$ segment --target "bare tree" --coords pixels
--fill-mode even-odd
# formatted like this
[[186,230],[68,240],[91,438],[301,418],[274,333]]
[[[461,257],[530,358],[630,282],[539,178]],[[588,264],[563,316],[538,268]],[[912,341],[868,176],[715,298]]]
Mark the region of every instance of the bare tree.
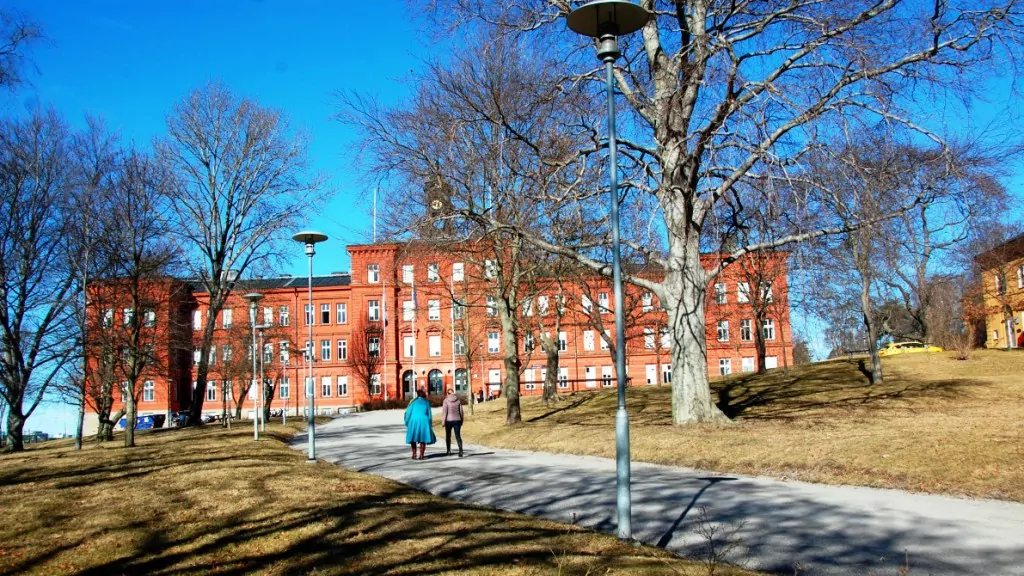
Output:
[[53,110],[36,112],[23,119],[5,118],[0,121],[0,211],[5,216],[0,222],[0,294],[4,303],[0,308],[0,393],[7,405],[8,451],[23,450],[23,429],[26,419],[33,413],[64,366],[73,357],[77,338],[73,301],[74,270],[69,266],[63,235],[68,232],[64,209],[73,176],[72,150],[67,125]]
[[236,95],[223,86],[213,84],[194,91],[175,107],[168,119],[168,136],[156,141],[157,154],[177,179],[170,198],[175,213],[173,231],[190,264],[190,270],[209,295],[209,314],[203,327],[200,359],[198,364],[188,423],[200,424],[209,365],[208,353],[214,337],[214,322],[239,277],[254,266],[266,263],[275,257],[278,244],[312,203],[312,193],[318,189],[318,181],[307,177],[307,142],[304,136],[293,134],[283,114]]
[[371,325],[365,320],[360,320],[357,326],[353,330],[348,352],[351,371],[358,384],[365,390],[369,398],[373,399],[373,383],[380,378],[384,359],[381,350],[383,331],[379,325],[375,324]]
[[[649,237],[625,238],[625,245],[665,267],[665,279],[658,281],[627,275],[626,279],[656,293],[667,309],[673,344],[673,419],[677,424],[723,418],[714,405],[707,382],[705,329],[705,287],[727,266],[752,251],[795,243],[861,226],[861,222],[837,223],[826,211],[822,217],[808,218],[803,227],[770,243],[738,246],[706,270],[700,261],[705,224],[736,184],[770,173],[781,177],[799,177],[801,170],[796,167],[805,153],[845,137],[832,121],[838,118],[859,118],[880,130],[926,132],[916,100],[922,89],[971,90],[970,81],[997,55],[1008,59],[1019,53],[1021,22],[1017,0],[920,4],[908,0],[853,0],[845,3],[822,3],[816,0],[777,0],[770,3],[642,0],[651,17],[638,35],[620,42],[623,54],[613,73],[622,102],[629,108],[622,113],[623,199],[642,219],[659,220],[652,232],[664,232],[665,249],[652,233]],[[494,39],[507,34],[543,46],[560,78],[542,93],[596,93],[604,89],[590,51],[580,51],[580,40],[565,31],[563,19],[576,4],[565,0],[514,0],[500,3],[437,0],[425,11],[439,20],[442,29],[478,30]],[[607,263],[590,255],[591,246],[565,246],[531,230],[522,232],[535,246],[576,258],[580,263],[607,274]],[[543,199],[544,213],[598,220],[593,210],[582,209],[579,198],[562,191]],[[480,109],[486,120],[505,127],[527,145],[537,141],[529,131],[516,131],[500,109]],[[601,146],[583,146],[575,153],[548,158],[549,164],[570,165],[581,156],[601,156]],[[823,204],[817,196],[801,199],[802,210],[817,217]],[[568,126],[590,125],[598,133],[593,117],[581,114]],[[893,214],[909,207],[904,201],[890,207]]]
[[22,85],[24,81],[23,73],[27,63],[26,52],[31,45],[42,38],[42,32],[39,25],[24,15],[7,9],[1,9],[0,14],[0,86],[12,89]]

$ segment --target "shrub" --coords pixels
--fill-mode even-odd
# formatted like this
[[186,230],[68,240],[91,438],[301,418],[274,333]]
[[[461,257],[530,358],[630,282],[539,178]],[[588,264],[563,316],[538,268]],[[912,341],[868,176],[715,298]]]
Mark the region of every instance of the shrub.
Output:
[[376,398],[362,404],[361,409],[363,411],[402,409],[406,408],[408,402],[403,399],[391,399],[385,400],[381,398]]

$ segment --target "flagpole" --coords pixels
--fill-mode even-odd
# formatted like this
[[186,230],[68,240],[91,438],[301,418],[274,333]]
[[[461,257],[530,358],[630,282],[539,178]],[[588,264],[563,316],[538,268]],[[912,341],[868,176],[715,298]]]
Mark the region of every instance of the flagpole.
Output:
[[412,359],[413,387],[414,387],[413,394],[415,394],[418,387],[418,380],[416,372],[416,358],[418,351],[418,346],[416,328],[416,320],[418,309],[417,298],[415,286],[415,275],[414,273],[411,285],[412,289],[413,314],[412,325],[413,350]]
[[456,377],[456,371],[455,334],[455,310],[456,302],[454,286],[454,274],[452,274],[451,283],[451,295],[452,299],[451,314],[451,340],[452,354],[451,361],[452,383],[452,388],[457,394]]

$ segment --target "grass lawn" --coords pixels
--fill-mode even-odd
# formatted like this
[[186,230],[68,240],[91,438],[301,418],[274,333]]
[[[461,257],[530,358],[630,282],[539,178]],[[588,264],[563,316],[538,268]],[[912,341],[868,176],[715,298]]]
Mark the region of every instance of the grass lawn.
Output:
[[[706,568],[674,558],[659,549],[622,545],[613,537],[512,513],[498,512],[447,501],[382,478],[351,473],[326,463],[306,464],[303,455],[287,447],[284,440],[295,431],[274,425],[262,442],[253,443],[249,427],[239,425],[231,432],[210,425],[201,429],[142,432],[136,437],[140,447],[129,450],[119,447],[120,438],[104,446],[89,445],[77,454],[67,441],[39,444],[23,453],[0,456],[0,506],[4,520],[0,528],[0,574],[425,574],[455,572],[462,574],[703,574]],[[716,573],[747,574],[736,569]]]
[[[957,361],[952,353],[908,355],[884,360],[886,383],[872,387],[863,372],[863,359],[837,360],[792,368],[788,374],[778,369],[761,376],[740,374],[712,382],[720,407],[735,419],[731,424],[672,427],[669,387],[641,387],[628,390],[628,405],[631,421],[631,451],[633,460],[729,472],[773,476],[817,482],[851,484],[1024,501],[1024,352],[976,351],[968,361]],[[466,441],[510,448],[614,457],[614,389],[564,396],[564,401],[549,409],[537,398],[523,399],[524,424],[510,428],[503,426],[505,403],[500,401],[477,406],[474,418],[463,428]]]

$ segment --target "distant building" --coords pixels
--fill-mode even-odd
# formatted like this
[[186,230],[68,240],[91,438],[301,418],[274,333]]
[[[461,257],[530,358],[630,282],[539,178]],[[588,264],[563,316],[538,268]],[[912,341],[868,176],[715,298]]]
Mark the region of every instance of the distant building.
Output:
[[[189,408],[205,323],[214,322],[214,344],[203,412],[217,416],[251,376],[249,304],[241,295],[254,290],[264,295],[257,308],[256,323],[266,325],[263,354],[266,377],[275,381],[277,392],[270,409],[295,415],[306,412],[308,388],[314,393],[317,413],[333,414],[356,407],[370,399],[405,399],[421,388],[438,395],[451,386],[461,393],[498,394],[506,376],[501,329],[495,301],[488,296],[494,281],[485,258],[464,258],[457,253],[420,246],[380,244],[348,246],[353,271],[313,277],[313,308],[307,305],[307,278],[289,276],[240,281],[217,318],[209,318],[207,292],[197,285],[175,280],[159,281],[143,314],[156,363],[141,382],[138,415],[165,414]],[[561,393],[615,386],[613,362],[601,332],[614,336],[614,316],[609,280],[595,277],[544,283],[517,314],[521,315],[518,351],[522,362],[520,389],[524,396],[541,394],[546,370],[545,355],[525,327],[532,327],[533,334],[548,332],[559,344],[558,388]],[[758,333],[764,338],[767,369],[793,364],[784,253],[779,253],[771,281],[753,287],[742,273],[741,261],[726,268],[708,287],[706,314],[707,370],[713,376],[756,370],[758,359],[754,340]],[[666,328],[666,315],[654,295],[627,284],[627,375],[632,386],[671,383],[670,338]],[[94,335],[120,327],[136,314],[118,295],[117,283],[91,289],[107,296],[91,298],[90,315]],[[304,356],[310,323],[313,327],[313,381],[303,387],[307,372]],[[759,326],[750,307],[757,294],[766,296],[772,305]],[[90,365],[95,371],[102,346],[90,344]],[[114,393],[112,412],[122,408],[123,394]],[[717,255],[706,255],[705,268],[717,264]],[[561,298],[561,316],[556,328],[553,318]],[[86,434],[95,428],[95,417],[87,418]],[[248,417],[253,407],[249,399],[241,412]]]
[[985,329],[985,347],[990,348],[1017,348],[1021,346],[1022,334],[1024,334],[1024,234],[976,256],[975,260],[981,271],[981,294],[980,299],[982,303]]

